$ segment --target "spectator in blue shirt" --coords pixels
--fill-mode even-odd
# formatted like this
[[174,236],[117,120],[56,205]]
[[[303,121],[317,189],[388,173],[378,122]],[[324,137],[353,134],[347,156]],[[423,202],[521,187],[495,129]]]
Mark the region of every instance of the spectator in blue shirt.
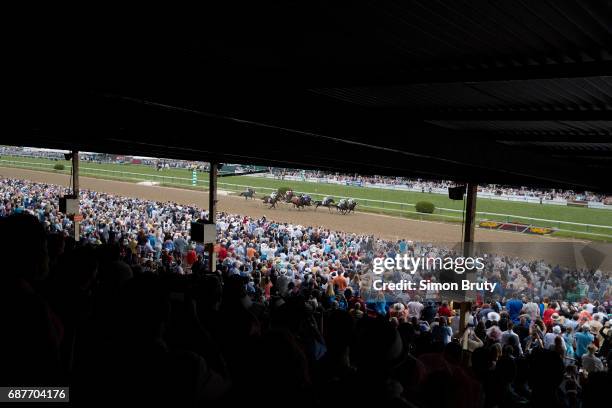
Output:
[[540,316],[542,317],[544,313],[545,307],[544,303],[543,302],[539,302]]
[[324,252],[325,254],[329,254],[329,253],[331,250],[331,246],[328,242],[326,245],[325,243]]
[[512,299],[506,303],[506,308],[510,318],[514,324],[519,324],[519,317],[523,308],[523,302],[518,298],[518,294],[514,293]]
[[577,358],[581,358],[585,354],[587,353],[587,347],[594,342],[594,336],[590,332],[590,325],[584,324],[582,327],[580,332],[576,333],[575,337],[576,345],[576,350],[575,354]]
[[173,252],[175,247],[174,246],[174,242],[171,240],[173,239],[167,238],[163,244],[163,249],[165,249],[169,252]]
[[156,242],[157,242],[156,239],[155,235],[153,233],[149,233],[148,238],[150,244],[152,248],[155,248]]

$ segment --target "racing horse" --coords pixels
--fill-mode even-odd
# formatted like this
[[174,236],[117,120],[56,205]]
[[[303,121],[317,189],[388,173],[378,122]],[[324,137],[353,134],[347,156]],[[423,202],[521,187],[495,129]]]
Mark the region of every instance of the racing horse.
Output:
[[255,193],[254,189],[249,187],[249,188],[246,189],[246,191],[242,192],[238,195],[243,196],[244,196],[246,201],[249,198],[254,199]]
[[[291,203],[293,198],[296,197],[293,191],[291,190],[287,190],[284,195],[282,195],[283,200],[287,203]],[[281,196],[281,194],[278,195]]]
[[354,210],[357,204],[355,200],[351,199],[345,200],[343,199],[336,205],[337,211],[344,215],[351,213],[349,212],[354,212]]
[[293,196],[289,201],[289,203],[293,204],[294,208],[300,209],[301,208],[305,208],[305,206],[310,205],[310,203],[307,199],[306,201],[303,196]]
[[319,206],[327,207],[330,212],[332,208],[335,207],[335,203],[333,199],[329,198],[331,199],[328,200],[324,203],[323,201],[319,200],[314,201],[313,203],[315,206],[315,212]]
[[357,206],[357,202],[354,200],[350,199],[348,203],[348,205],[347,209],[346,214],[348,214],[352,212],[355,212],[355,207]]
[[312,199],[309,195],[305,194],[301,194],[300,197],[302,201],[305,206],[311,206],[312,204]]
[[281,199],[278,195],[276,196],[269,196],[267,195],[263,197],[262,200],[264,204],[268,204],[270,205],[269,209],[276,208],[276,204],[281,201]]

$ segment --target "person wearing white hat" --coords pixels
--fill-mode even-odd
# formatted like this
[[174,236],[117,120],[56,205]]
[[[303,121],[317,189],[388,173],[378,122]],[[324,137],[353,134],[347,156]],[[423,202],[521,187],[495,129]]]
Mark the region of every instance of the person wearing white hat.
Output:
[[500,320],[500,314],[496,312],[492,311],[487,314],[487,320],[497,322],[501,321]]
[[[560,334],[560,328],[559,326],[554,326],[553,328],[544,335],[544,348],[546,349],[550,349],[554,344],[554,340],[557,335]],[[556,333],[556,331],[559,331],[559,333]]]

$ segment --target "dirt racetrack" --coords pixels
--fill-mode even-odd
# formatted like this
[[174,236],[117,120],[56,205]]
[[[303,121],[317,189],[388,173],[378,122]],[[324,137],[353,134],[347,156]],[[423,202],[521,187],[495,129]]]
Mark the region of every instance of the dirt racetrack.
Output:
[[[293,209],[287,204],[278,204],[279,208],[271,209],[264,205],[260,199],[246,200],[242,197],[219,194],[218,210],[230,213],[259,217],[263,215],[270,219],[302,225],[315,225],[346,232],[370,234],[387,239],[405,239],[430,242],[457,242],[461,240],[461,226],[457,224],[413,220],[396,217],[359,212],[348,215],[341,215],[322,207],[315,211],[313,207],[302,210]],[[161,201],[171,201],[183,204],[194,204],[202,208],[208,208],[208,196],[206,192],[167,187],[141,185],[136,183],[104,180],[95,178],[80,177],[81,188],[103,192]],[[69,186],[69,175],[12,168],[0,168],[0,177],[28,179],[34,181]],[[545,240],[560,240],[555,238],[507,232],[476,229],[476,240],[483,242],[541,242]]]
[[[348,215],[341,215],[322,208],[315,212],[313,207],[302,210],[293,209],[287,204],[280,204],[278,209],[269,209],[260,199],[246,200],[242,197],[219,194],[219,211],[256,217],[264,215],[271,220],[307,226],[320,226],[339,231],[362,234],[368,234],[391,240],[405,239],[424,242],[433,242],[456,243],[461,241],[461,226],[457,224],[421,221],[360,212]],[[587,245],[600,254],[597,263],[612,271],[612,245],[582,241],[516,233],[477,229],[475,239],[483,245],[487,245],[482,251],[520,257],[526,259],[545,259],[551,263],[582,266],[593,263],[583,260],[583,248]],[[207,192],[167,187],[151,186],[127,182],[105,180],[86,177],[80,177],[81,188],[132,197],[161,201],[168,201],[208,208],[208,197]],[[12,168],[0,168],[0,178],[21,178],[43,183],[48,183],[69,186],[69,175]]]

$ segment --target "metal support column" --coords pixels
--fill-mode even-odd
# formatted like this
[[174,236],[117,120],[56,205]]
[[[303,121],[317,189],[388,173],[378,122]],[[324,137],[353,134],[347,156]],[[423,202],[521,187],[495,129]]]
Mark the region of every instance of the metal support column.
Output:
[[[211,223],[216,224],[217,200],[217,185],[218,167],[218,163],[214,163],[210,162],[209,179],[209,213],[208,222]],[[208,260],[208,269],[212,272],[216,271],[216,258],[215,254],[214,249],[215,244],[208,244],[208,251],[209,255]]]
[[[72,193],[77,201],[77,208],[80,208],[80,199],[79,168],[79,152],[76,150],[72,150]],[[77,213],[73,215],[74,231],[74,238],[77,243],[80,239],[80,219],[81,215],[79,210]]]
[[[474,242],[475,225],[476,211],[477,189],[477,184],[472,183],[468,183],[467,187],[466,202],[465,218],[464,231],[464,236],[463,243],[470,243]],[[467,245],[468,248],[471,245]]]
[[[466,194],[466,201],[464,219],[463,244],[463,256],[467,258],[472,256],[474,252],[474,242],[476,215],[477,184],[468,182]],[[463,334],[467,325],[466,318],[466,314],[470,312],[472,304],[471,300],[475,297],[475,291],[469,291],[465,293],[465,301],[461,303],[460,314],[460,333]],[[465,278],[471,281],[474,280],[475,272],[467,272]]]

